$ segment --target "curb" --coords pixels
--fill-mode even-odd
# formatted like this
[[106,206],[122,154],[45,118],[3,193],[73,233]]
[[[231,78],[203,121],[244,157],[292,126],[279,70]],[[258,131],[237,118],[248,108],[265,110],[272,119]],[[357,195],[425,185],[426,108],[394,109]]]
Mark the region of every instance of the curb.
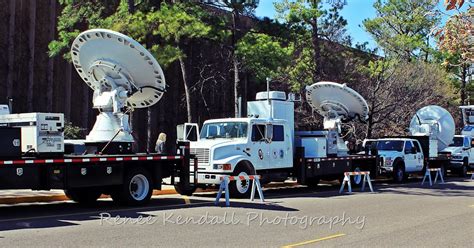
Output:
[[[70,200],[66,195],[62,194],[57,194],[55,195],[37,196],[31,195],[33,196],[18,196],[20,197],[11,196],[3,198],[0,197],[0,204],[17,204],[24,203],[47,202],[66,201]],[[153,195],[153,196],[160,195],[166,195],[177,194],[177,192],[173,189],[166,189],[164,190],[154,190]],[[102,195],[100,198],[106,199],[111,197],[107,195]]]

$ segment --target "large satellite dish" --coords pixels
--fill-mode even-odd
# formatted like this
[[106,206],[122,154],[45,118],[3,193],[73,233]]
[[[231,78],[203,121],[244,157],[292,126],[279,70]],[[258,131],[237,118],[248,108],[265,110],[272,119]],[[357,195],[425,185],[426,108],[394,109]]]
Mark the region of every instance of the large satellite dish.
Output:
[[332,82],[319,82],[306,87],[306,99],[310,106],[319,113],[319,114],[328,119],[334,119],[339,117],[343,120],[351,120],[357,117],[364,121],[368,118],[369,109],[367,103],[363,97],[358,93],[344,84],[340,84]]
[[115,142],[122,151],[125,147],[131,147],[133,140],[128,122],[128,114],[135,108],[146,108],[155,104],[162,98],[166,86],[164,74],[156,59],[140,44],[128,36],[114,31],[103,29],[92,29],[82,33],[74,40],[71,50],[72,61],[78,73],[87,85],[94,90],[93,106],[100,111],[93,129],[86,138],[86,142],[99,144]]
[[111,89],[114,87],[102,79],[109,77],[113,79],[117,85],[125,88],[130,96],[128,96],[127,105],[134,108],[143,108],[148,107],[158,102],[161,98],[165,89],[165,78],[162,69],[154,57],[141,45],[131,38],[125,35],[114,31],[103,29],[92,29],[82,33],[74,40],[71,51],[72,60],[77,71],[86,84],[94,90],[102,87]]
[[445,109],[439,106],[435,105],[430,105],[419,109],[413,117],[410,123],[410,131],[411,135],[418,136],[423,135],[430,136],[431,139],[436,139],[438,142],[438,151],[442,150],[452,143],[455,132],[455,123],[453,118],[449,112]]

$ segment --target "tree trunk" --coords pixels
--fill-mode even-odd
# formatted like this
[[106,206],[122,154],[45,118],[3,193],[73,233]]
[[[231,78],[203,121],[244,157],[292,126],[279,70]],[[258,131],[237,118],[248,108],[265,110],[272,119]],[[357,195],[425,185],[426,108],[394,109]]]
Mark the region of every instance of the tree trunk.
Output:
[[373,124],[373,115],[371,112],[368,116],[367,125],[367,130],[366,137],[367,139],[372,138]]
[[[47,74],[46,105],[47,103],[46,109],[48,112],[52,112],[53,108],[53,102],[54,70],[54,62],[55,58],[51,57],[49,57],[48,62]],[[55,36],[56,24],[56,0],[50,0],[50,11],[49,24],[50,22],[49,31],[49,38],[50,40],[54,40]]]
[[72,64],[68,62],[64,62],[66,63],[66,71],[65,69],[66,75],[64,85],[64,111],[65,119],[69,121],[71,121],[71,92],[72,72]]
[[29,0],[29,32],[28,41],[29,51],[30,55],[28,63],[28,75],[27,98],[27,106],[28,112],[32,112],[33,110],[34,76],[35,53],[35,37],[36,15],[36,0]]
[[90,109],[89,108],[90,100],[89,95],[90,89],[86,84],[82,84],[83,96],[84,101],[83,99],[81,106],[82,108],[82,114],[81,119],[82,123],[82,127],[86,129],[87,130],[89,130],[89,113]]
[[133,0],[128,0],[128,12],[132,14],[134,13],[135,9],[135,1]]
[[235,53],[234,52],[233,58],[234,76],[234,103],[235,113],[235,117],[240,117],[239,114],[239,109],[238,92],[238,88],[240,83],[239,72],[239,65],[237,57]]
[[7,86],[7,97],[9,98],[13,97],[13,93],[12,91],[13,85],[14,63],[14,56],[15,40],[14,42],[15,34],[15,26],[16,0],[10,0],[9,11],[10,16],[9,17],[8,41],[8,65]]
[[464,65],[460,67],[461,71],[461,88],[460,92],[461,98],[461,105],[466,105],[467,96],[466,93],[467,73],[468,67]]
[[[314,55],[314,66],[315,66],[314,70],[313,79],[313,83],[314,83],[318,82],[321,78],[322,71],[320,59],[321,55],[320,46],[318,24],[318,19],[319,18],[315,17],[312,20],[312,32],[311,37]],[[318,8],[318,4],[316,0],[314,0],[313,3],[313,9],[317,9]]]
[[234,80],[234,109],[235,117],[239,117],[239,109],[238,94],[238,90],[240,82],[239,71],[239,64],[236,52],[237,36],[237,32],[238,32],[237,28],[238,18],[238,10],[234,9],[233,14],[232,12],[233,17],[232,28],[232,58],[233,62]]
[[179,60],[182,76],[184,86],[186,103],[187,113],[187,120],[188,122],[192,122],[192,116],[191,101],[191,97],[189,88],[187,80],[187,76],[186,65],[183,58],[179,58]]

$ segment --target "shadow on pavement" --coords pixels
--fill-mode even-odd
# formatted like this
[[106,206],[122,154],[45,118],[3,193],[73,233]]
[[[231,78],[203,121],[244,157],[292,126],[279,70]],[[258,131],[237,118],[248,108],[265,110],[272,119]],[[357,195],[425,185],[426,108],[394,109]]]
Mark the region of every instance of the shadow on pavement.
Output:
[[[162,196],[152,199],[148,206],[124,208],[116,205],[110,200],[100,200],[94,207],[83,207],[71,202],[63,202],[44,204],[37,204],[0,206],[0,231],[24,229],[36,229],[82,225],[81,222],[101,219],[101,213],[107,217],[113,218],[117,216],[128,219],[132,222],[149,217],[156,217],[156,215],[144,214],[153,210],[158,216],[169,210],[188,209],[211,207],[219,209],[225,209],[225,201],[222,197],[218,206],[214,206],[216,192],[197,193],[191,198],[192,204],[186,204],[180,196]],[[348,194],[339,194],[339,185],[336,181],[321,185],[314,189],[302,186],[275,188],[268,188],[264,190],[265,199],[269,201],[261,203],[256,195],[256,202],[250,202],[247,198],[243,201],[231,199],[231,205],[229,210],[239,208],[267,211],[298,211],[300,210],[279,205],[284,203],[284,198],[312,198],[343,197]],[[420,178],[413,178],[402,184],[393,184],[386,180],[377,180],[374,184],[375,191],[379,194],[387,193],[407,195],[440,196],[456,197],[461,196],[474,196],[474,184],[465,185],[470,179],[448,177],[445,184],[436,184],[431,187],[426,183],[422,186]],[[361,188],[354,187],[353,192],[358,195]]]
[[[461,185],[460,183],[470,182],[469,179],[454,177],[447,177],[444,184],[434,184],[430,188],[428,181],[421,185],[422,177],[413,177],[402,183],[396,184],[390,179],[378,179],[372,182],[375,193],[388,193],[412,195],[450,196],[474,196],[474,183],[472,186],[466,185]],[[349,195],[347,192],[347,185],[345,188],[343,193],[339,195],[340,184],[336,181],[332,181],[330,182],[324,182],[315,188],[311,188],[304,186],[287,187],[277,188],[264,188],[264,193],[265,199],[296,198],[315,198],[338,197]],[[196,193],[193,195],[203,199],[215,199],[217,194],[214,192],[208,192],[206,193]],[[370,193],[368,186],[366,186],[365,192],[361,192],[361,184],[357,185],[352,185],[353,194]]]
[[[141,207],[135,207],[126,208],[114,205],[113,201],[107,200],[99,200],[95,206],[89,207],[84,207],[72,202],[63,202],[57,203],[4,206],[0,207],[0,232],[5,231],[23,229],[36,229],[73,226],[79,225],[84,221],[100,220],[99,225],[104,221],[107,225],[107,220],[115,222],[114,218],[120,218],[119,222],[138,223],[141,221],[146,221],[146,218],[158,218],[158,216],[144,213],[157,210],[159,215],[165,211],[191,208],[210,207],[220,208],[226,204],[222,202],[220,206],[214,206],[214,199],[210,200],[206,199],[192,199],[192,204],[185,204],[184,200],[179,197],[173,198],[160,198],[153,198],[148,205]],[[228,209],[237,208],[242,208],[259,210],[278,211],[298,211],[297,209],[284,207],[277,204],[267,203],[263,204],[259,202],[231,202],[231,207]]]

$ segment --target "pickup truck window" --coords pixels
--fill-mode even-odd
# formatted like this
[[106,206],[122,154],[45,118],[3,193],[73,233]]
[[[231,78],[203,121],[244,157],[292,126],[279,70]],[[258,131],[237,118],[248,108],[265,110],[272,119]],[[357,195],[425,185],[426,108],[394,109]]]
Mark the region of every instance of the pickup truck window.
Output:
[[453,143],[448,146],[455,147],[462,147],[463,145],[463,137],[454,137],[453,139]]
[[414,142],[414,144],[416,148],[417,153],[421,152],[421,148],[419,142]]
[[247,129],[248,125],[244,122],[222,122],[218,123],[208,123],[204,124],[201,132],[200,139],[208,139],[223,138],[227,139],[232,138],[242,138],[247,137]]
[[384,151],[382,150],[392,151],[396,150],[397,151],[402,152],[404,147],[404,141],[396,140],[379,140],[377,143],[377,150],[379,150]]
[[411,154],[412,152],[413,146],[411,141],[406,141],[405,144],[405,153],[407,154]]
[[273,128],[273,140],[271,141],[284,141],[284,129],[283,125],[274,125]]

